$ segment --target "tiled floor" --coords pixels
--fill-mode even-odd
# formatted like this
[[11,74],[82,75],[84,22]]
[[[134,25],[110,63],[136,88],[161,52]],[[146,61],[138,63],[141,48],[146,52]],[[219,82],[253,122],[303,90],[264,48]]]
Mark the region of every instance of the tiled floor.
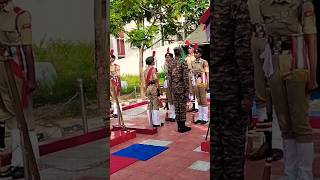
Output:
[[[110,151],[112,153],[136,143],[143,143],[151,145],[168,146],[169,149],[145,162],[139,161],[111,175],[111,180],[135,180],[141,178],[152,180],[210,180],[210,174],[208,167],[210,167],[210,153],[201,152],[200,145],[205,139],[207,129],[208,125],[199,125],[191,124],[191,113],[188,113],[187,125],[192,127],[191,131],[187,133],[181,134],[177,132],[177,127],[176,123],[166,122],[164,127],[160,127],[157,134],[151,135],[147,135],[137,134],[136,138],[114,147]],[[145,105],[128,111],[124,111],[124,119],[127,124],[143,126],[148,126],[148,122],[145,110]],[[264,164],[264,160],[254,162],[246,161],[246,180],[257,180],[262,179]],[[314,164],[314,173],[316,179],[320,177],[320,130],[314,130],[315,140],[315,148],[316,156]],[[272,164],[272,179],[276,180],[283,176],[283,162],[280,161]],[[161,109],[161,118],[164,118],[165,112]],[[110,122],[115,125],[118,121],[114,119]],[[258,141],[253,144],[258,144]]]
[[[142,178],[150,180],[186,180],[191,179],[195,180],[195,178],[201,180],[209,179],[210,175],[209,168],[210,155],[207,153],[199,151],[194,151],[197,147],[199,150],[200,143],[206,139],[203,135],[206,135],[207,125],[196,125],[189,123],[186,124],[192,127],[192,131],[182,134],[177,132],[177,124],[173,122],[166,122],[164,126],[159,128],[157,134],[153,135],[147,135],[137,134],[136,138],[119,145],[111,148],[111,153],[115,152],[136,143],[160,146],[167,146],[169,149],[147,161],[139,161],[111,175],[111,180],[134,180]],[[131,118],[134,114],[134,110],[124,116],[125,122],[147,126],[148,122],[146,118],[146,114],[140,114],[139,117]],[[140,107],[137,111],[141,113],[144,107]],[[162,112],[161,118],[164,118],[164,112]],[[186,121],[190,122],[191,118]],[[118,121],[114,120],[114,124]]]

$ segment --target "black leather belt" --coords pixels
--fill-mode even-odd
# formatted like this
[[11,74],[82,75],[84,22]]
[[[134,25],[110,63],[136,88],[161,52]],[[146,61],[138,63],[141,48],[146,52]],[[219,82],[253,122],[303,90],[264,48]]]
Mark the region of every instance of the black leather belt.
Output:
[[155,83],[155,81],[151,80],[153,81],[149,81],[148,85],[156,84]]
[[272,54],[283,54],[285,50],[286,51],[291,51],[292,49],[292,40],[290,36],[281,36],[277,37],[270,37],[268,40],[270,44],[270,47],[272,51]]
[[254,36],[260,38],[264,38],[266,37],[266,33],[265,26],[262,24],[256,23],[251,25],[253,34]]

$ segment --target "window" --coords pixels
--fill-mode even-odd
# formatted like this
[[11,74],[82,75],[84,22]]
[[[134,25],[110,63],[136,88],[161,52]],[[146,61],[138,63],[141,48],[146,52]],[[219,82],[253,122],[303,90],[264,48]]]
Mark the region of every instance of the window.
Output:
[[124,33],[120,33],[117,39],[117,43],[118,57],[120,58],[124,58],[125,56],[125,44]]

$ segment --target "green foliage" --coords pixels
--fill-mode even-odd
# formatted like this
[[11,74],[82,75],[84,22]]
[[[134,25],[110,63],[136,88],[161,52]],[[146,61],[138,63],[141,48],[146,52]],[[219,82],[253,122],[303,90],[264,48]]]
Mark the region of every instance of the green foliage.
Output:
[[77,78],[82,78],[83,80],[85,91],[89,98],[95,98],[96,94],[96,76],[94,52],[94,45],[81,42],[73,43],[74,42],[56,41],[50,41],[45,47],[34,45],[35,58],[37,62],[48,62],[52,63],[55,68],[57,72],[58,77],[55,85],[52,89],[40,88],[35,91],[34,98],[36,105],[40,105],[54,103],[64,102],[74,95],[78,89]]
[[137,25],[141,27],[141,28],[136,29],[129,32],[128,35],[129,39],[128,40],[132,45],[139,48],[143,47],[147,47],[148,48],[152,46],[152,43],[154,38],[158,31],[158,27],[154,26],[144,27],[141,25]]
[[140,90],[140,79],[138,75],[124,75],[126,76],[122,76],[121,79],[122,81],[126,81],[128,85],[127,89],[125,90],[121,90],[121,94],[128,94],[134,92],[135,86],[137,89],[136,88],[137,92],[137,94]]
[[[111,3],[111,30],[112,34],[116,35],[123,30],[124,25],[133,21],[139,24],[143,23],[145,18],[153,24],[161,21],[163,28],[163,34],[164,38],[168,38],[168,36],[173,35],[177,35],[180,29],[185,28],[187,34],[188,34],[195,30],[199,24],[199,20],[204,12],[209,7],[210,1],[208,0],[112,0]],[[183,28],[179,20],[183,15],[186,21]]]
[[189,34],[193,32],[200,23],[199,21],[201,17],[205,11],[209,6],[210,5],[210,1],[206,0],[185,0],[187,1],[182,1],[180,5],[181,5],[181,12],[185,13],[184,14],[185,20],[185,26],[186,34]]

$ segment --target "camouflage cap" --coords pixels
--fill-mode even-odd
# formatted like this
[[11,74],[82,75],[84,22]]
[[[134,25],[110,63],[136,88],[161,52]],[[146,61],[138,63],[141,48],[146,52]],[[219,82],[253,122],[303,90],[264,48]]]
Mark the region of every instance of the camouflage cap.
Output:
[[151,65],[154,61],[154,57],[150,56],[146,58],[146,63],[147,65]]

